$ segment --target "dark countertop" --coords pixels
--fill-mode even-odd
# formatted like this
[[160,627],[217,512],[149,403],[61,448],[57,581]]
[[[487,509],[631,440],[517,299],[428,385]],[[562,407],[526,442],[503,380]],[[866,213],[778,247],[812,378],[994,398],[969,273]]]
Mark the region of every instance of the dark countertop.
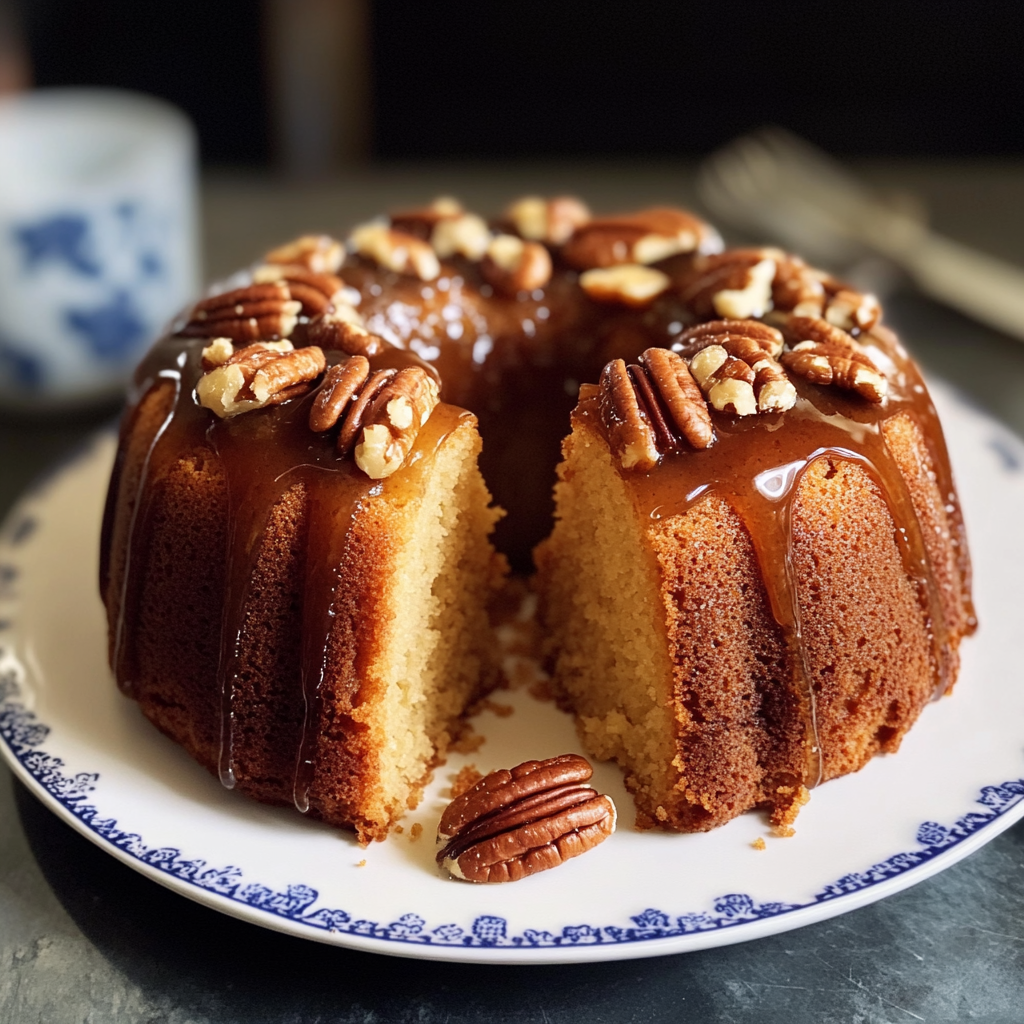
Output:
[[[264,931],[191,903],[134,873],[63,824],[0,767],[0,1024],[136,1022],[419,1022],[732,1021],[783,1022],[1024,1021],[1024,821],[951,869],[894,897],[827,922],[759,941],[688,954],[617,963],[548,967],[485,967],[430,963],[348,952]],[[207,276],[224,274],[272,244],[306,229],[335,230],[385,208],[447,192],[461,195],[469,205],[490,210],[523,191],[579,191],[599,209],[655,201],[692,202],[688,167],[657,163],[649,166],[384,168],[321,186],[283,187],[259,177],[217,174],[204,183]],[[863,165],[866,173],[883,188],[916,190],[929,204],[935,226],[954,237],[1024,265],[1024,162],[889,162]],[[887,317],[928,370],[951,381],[1024,436],[1024,347],[899,287],[886,301]],[[117,414],[114,407],[32,421],[0,418],[0,514],[36,476]]]

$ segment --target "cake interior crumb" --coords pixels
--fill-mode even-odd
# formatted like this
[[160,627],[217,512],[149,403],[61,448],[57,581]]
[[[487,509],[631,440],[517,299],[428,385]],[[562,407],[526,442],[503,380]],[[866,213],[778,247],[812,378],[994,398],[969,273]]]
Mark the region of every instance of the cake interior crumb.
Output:
[[766,844],[764,838],[759,836],[751,844],[752,847],[757,850],[762,851],[766,849]]
[[409,838],[412,843],[416,841],[421,837],[423,830],[422,823],[416,822],[410,828]]
[[462,795],[483,778],[482,773],[478,770],[474,764],[467,764],[453,777],[451,788],[451,798],[454,799]]
[[368,862],[364,859],[356,863],[357,868],[358,867],[365,867],[367,863]]

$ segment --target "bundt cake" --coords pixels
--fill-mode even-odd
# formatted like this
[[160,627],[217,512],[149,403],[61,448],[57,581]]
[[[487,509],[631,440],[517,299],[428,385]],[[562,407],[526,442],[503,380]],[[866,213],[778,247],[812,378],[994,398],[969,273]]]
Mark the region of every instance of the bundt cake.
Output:
[[104,515],[101,576],[115,677],[146,715],[228,785],[378,839],[416,798],[473,700],[498,679],[487,608],[507,566],[528,573],[536,543],[543,624],[556,694],[575,713],[586,749],[623,765],[643,824],[700,831],[760,805],[786,828],[810,785],[860,767],[876,750],[893,750],[930,696],[953,686],[959,639],[973,629],[967,549],[939,425],[915,367],[884,326],[876,302],[777,249],[723,250],[718,233],[694,215],[667,207],[597,219],[577,199],[527,197],[490,224],[447,199],[355,228],[347,243],[305,235],[214,290],[179,319],[138,370]]

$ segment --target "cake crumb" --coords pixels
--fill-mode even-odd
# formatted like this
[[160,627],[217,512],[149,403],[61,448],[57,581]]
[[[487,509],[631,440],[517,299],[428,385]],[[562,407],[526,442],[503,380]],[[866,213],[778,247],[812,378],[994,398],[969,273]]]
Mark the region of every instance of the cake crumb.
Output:
[[449,750],[459,753],[466,754],[476,753],[486,740],[485,736],[476,733],[471,726],[467,724],[458,737],[449,746]]
[[358,862],[357,862],[355,866],[360,867],[365,867],[367,863],[368,862],[364,859]]
[[409,837],[410,842],[416,842],[421,837],[423,830],[422,823],[416,822],[411,827]]
[[489,698],[486,698],[477,703],[474,712],[491,711],[498,717],[505,718],[511,716],[515,710],[512,705],[502,704],[494,701]]
[[787,838],[794,836],[796,834],[796,830],[791,825],[785,824],[781,824],[773,826],[772,830],[774,834],[780,837]]
[[462,795],[483,778],[482,773],[478,770],[474,764],[467,764],[452,778],[451,793],[451,798],[454,799]]
[[395,834],[402,834],[404,831],[404,827],[400,825],[396,825],[394,828]]
[[551,702],[555,700],[555,696],[551,686],[550,680],[546,678],[539,679],[528,687],[528,692],[534,699],[544,702]]
[[752,847],[757,850],[762,851],[766,849],[766,845],[765,841],[763,837],[757,837],[751,844]]

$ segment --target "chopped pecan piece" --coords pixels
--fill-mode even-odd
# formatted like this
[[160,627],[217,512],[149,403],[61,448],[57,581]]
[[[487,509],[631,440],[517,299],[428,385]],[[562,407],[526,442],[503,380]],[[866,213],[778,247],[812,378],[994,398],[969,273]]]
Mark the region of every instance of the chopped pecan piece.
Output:
[[[223,418],[280,403],[307,393],[313,380],[323,372],[327,362],[321,349],[311,346],[296,350],[288,340],[278,342],[256,343],[233,352],[231,356],[208,369],[196,384],[196,393],[201,404]],[[203,351],[204,363],[212,363],[223,355],[222,339],[218,339]]]
[[670,287],[671,281],[667,275],[655,268],[634,264],[627,264],[606,268],[594,268],[581,274],[579,280],[580,286],[589,297],[595,301],[605,303],[616,303],[636,308],[646,307]]
[[829,323],[845,331],[857,334],[869,331],[880,322],[882,314],[881,307],[876,297],[869,293],[860,293],[827,274],[819,274],[820,280],[826,295],[824,313],[811,313],[822,317]]
[[771,250],[754,249],[750,250],[728,250],[722,253],[695,257],[680,283],[680,299],[701,320],[716,318],[744,319],[762,315],[772,308],[772,288],[777,266],[776,253]]
[[573,196],[563,196],[547,199],[536,196],[526,196],[513,204],[506,210],[506,215],[516,231],[522,238],[557,246],[565,243],[578,228],[588,223],[591,218],[590,210],[583,202]]
[[[796,401],[796,389],[775,357],[782,348],[782,334],[770,326],[752,320],[725,320],[709,322],[690,329],[681,335],[676,344],[684,354],[691,357],[690,368],[715,409],[726,410],[730,404],[738,415],[746,415],[750,412],[781,412],[792,408]],[[728,364],[728,358],[738,361],[749,368],[750,374],[745,373],[740,366]],[[755,401],[754,409],[750,408],[750,397]],[[751,395],[746,392],[745,384],[750,385]]]
[[439,822],[437,862],[454,877],[473,882],[490,883],[514,881],[558,865],[593,848],[614,832],[616,813],[612,800],[584,784],[592,777],[592,767],[579,755],[568,754],[542,761],[528,761],[509,770],[499,770],[488,775],[449,805]]
[[625,264],[651,264],[677,254],[718,247],[718,236],[707,224],[686,211],[670,208],[654,208],[627,215],[594,219],[578,229],[562,248],[562,257],[577,270],[609,267]]
[[437,256],[428,243],[417,237],[379,223],[370,223],[357,228],[351,234],[351,245],[356,253],[395,273],[415,276],[425,281],[435,280],[440,275],[440,266]]
[[485,221],[477,215],[467,213],[457,217],[442,219],[435,225],[430,236],[431,246],[439,257],[446,259],[459,254],[473,261],[481,260],[487,251],[493,236]]
[[374,356],[389,345],[383,338],[366,330],[362,325],[362,317],[348,305],[314,318],[309,324],[307,330],[307,340],[325,349],[343,351],[350,355]]
[[436,380],[423,368],[382,369],[370,374],[369,360],[357,355],[328,370],[310,413],[309,427],[316,432],[325,432],[340,423],[337,444],[337,451],[344,456],[354,449],[355,462],[371,479],[381,479],[391,475],[401,466],[411,451],[420,430],[438,404],[439,390]]
[[326,235],[306,235],[298,238],[292,242],[270,251],[264,256],[265,262],[275,264],[300,265],[315,273],[334,273],[340,266],[344,257],[344,247],[340,242]]
[[300,265],[267,264],[257,268],[253,273],[253,281],[257,284],[282,282],[287,286],[290,298],[301,303],[301,313],[309,317],[323,313],[344,302],[345,286],[342,278],[330,273],[312,271]]
[[551,258],[546,248],[539,243],[527,241],[512,235],[499,235],[491,241],[481,264],[481,273],[485,280],[501,293],[510,297],[524,291],[528,292],[545,286],[551,278],[552,270]]
[[443,196],[435,198],[428,206],[390,213],[391,227],[401,232],[413,235],[425,241],[429,240],[435,227],[444,221],[461,217],[465,212],[461,203],[452,197]]
[[785,331],[793,349],[782,354],[780,360],[785,367],[815,384],[836,386],[841,389],[855,392],[872,403],[879,404],[885,400],[888,390],[888,381],[862,349],[855,339],[843,330],[819,318],[789,316],[785,322]]
[[194,306],[188,322],[180,333],[188,337],[225,337],[240,343],[289,337],[294,330],[302,303],[291,299],[289,290],[284,281],[250,285],[206,298]]

